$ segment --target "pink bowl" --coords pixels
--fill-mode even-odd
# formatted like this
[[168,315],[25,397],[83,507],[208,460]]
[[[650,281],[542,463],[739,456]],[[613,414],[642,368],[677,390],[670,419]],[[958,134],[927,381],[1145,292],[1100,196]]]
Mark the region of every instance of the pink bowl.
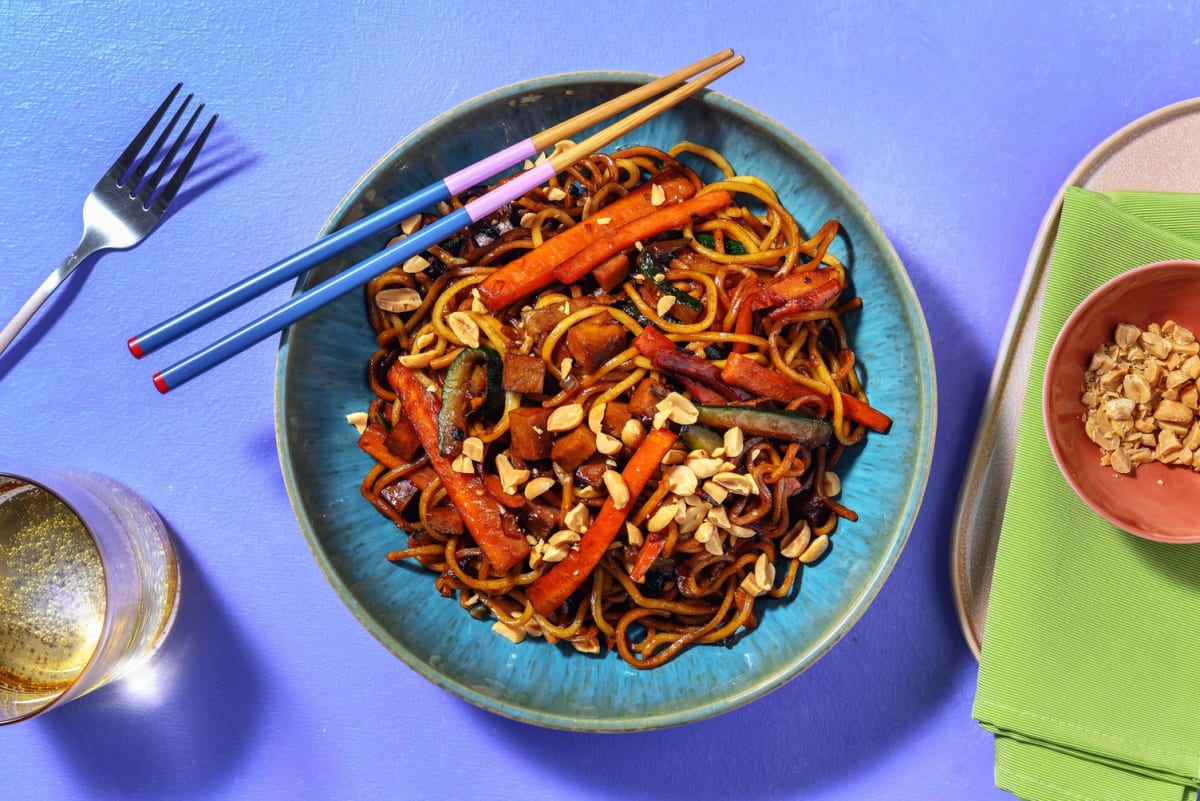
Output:
[[1048,358],[1043,389],[1043,415],[1050,447],[1065,478],[1081,499],[1105,520],[1130,533],[1152,540],[1174,543],[1200,543],[1200,473],[1186,466],[1169,466],[1154,462],[1138,466],[1131,474],[1121,475],[1100,462],[1101,450],[1087,436],[1084,429],[1085,408],[1081,400],[1084,374],[1096,347],[1111,340],[1117,323],[1128,322],[1142,327],[1172,319],[1200,335],[1200,262],[1173,261],[1151,264],[1128,271],[1097,288],[1068,318]]

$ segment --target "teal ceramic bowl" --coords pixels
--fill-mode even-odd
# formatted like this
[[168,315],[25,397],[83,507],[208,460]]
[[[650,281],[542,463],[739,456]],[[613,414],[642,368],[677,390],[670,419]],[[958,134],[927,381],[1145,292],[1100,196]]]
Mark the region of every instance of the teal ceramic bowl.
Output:
[[[842,463],[843,503],[860,514],[857,523],[841,522],[825,559],[803,572],[798,593],[783,602],[764,604],[759,627],[730,648],[699,646],[653,672],[632,670],[614,652],[600,657],[579,655],[536,639],[514,646],[434,591],[432,574],[386,562],[385,554],[403,543],[402,534],[359,496],[360,481],[373,462],[359,450],[346,414],[364,410],[371,396],[364,378],[374,344],[361,293],[354,292],[291,327],[282,339],[277,368],[276,427],[283,473],[299,522],[328,580],[365,627],[413,670],[461,698],[497,713],[539,725],[578,730],[625,731],[667,727],[712,716],[745,704],[798,676],[841,638],[875,598],[901,551],[916,516],[930,467],[935,425],[935,386],[931,346],[918,300],[895,251],[860,200],[821,156],[777,123],[717,93],[705,92],[635,131],[623,143],[649,143],[664,149],[684,138],[719,149],[739,171],[769,180],[805,230],[812,231],[829,218],[838,218],[849,235],[837,255],[849,264],[854,290],[865,300],[850,329],[872,403],[895,418],[890,434],[872,436]],[[608,72],[560,75],[528,81],[478,97],[431,121],[384,156],[346,196],[322,231],[323,235],[498,149],[649,80],[648,76]],[[384,246],[384,236],[299,279],[299,292]]]

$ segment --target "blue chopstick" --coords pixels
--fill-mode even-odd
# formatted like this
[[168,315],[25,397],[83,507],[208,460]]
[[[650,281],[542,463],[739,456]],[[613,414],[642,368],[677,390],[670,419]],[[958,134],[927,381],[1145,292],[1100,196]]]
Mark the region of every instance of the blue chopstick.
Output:
[[547,159],[363,261],[346,269],[305,292],[294,296],[282,306],[153,376],[153,382],[160,392],[165,393],[208,370],[338,298],[376,276],[416,255],[551,179],[561,171],[697,92],[713,81],[740,65],[745,59],[737,56],[717,66],[579,143],[556,152]]
[[[318,265],[360,242],[386,230],[413,215],[448,199],[462,189],[452,182],[453,175],[425,188],[319,240],[289,257],[248,277],[155,326],[129,339],[127,344],[131,353],[138,358],[152,352],[282,283]],[[527,139],[479,163],[491,167],[499,164],[485,178],[537,153],[528,149],[532,140]]]
[[278,285],[322,263],[360,242],[382,232],[415,214],[475,186],[594,124],[629,108],[729,58],[733,51],[725,50],[632,90],[501,150],[354,223],[321,239],[291,256],[250,276],[128,340],[127,345],[133,356],[140,358],[183,336]]
[[376,276],[429,248],[552,178],[557,171],[552,160],[547,160],[376,254],[341,272],[303,293],[294,296],[282,306],[153,376],[154,385],[164,394],[336,299]]

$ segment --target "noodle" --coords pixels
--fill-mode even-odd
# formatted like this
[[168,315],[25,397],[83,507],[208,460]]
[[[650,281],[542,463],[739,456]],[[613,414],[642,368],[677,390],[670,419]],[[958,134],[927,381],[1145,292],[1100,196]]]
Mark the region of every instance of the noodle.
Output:
[[[841,484],[833,471],[841,454],[890,422],[867,403],[841,317],[862,307],[858,298],[843,300],[847,268],[829,252],[841,229],[834,220],[807,236],[764,180],[738,174],[719,152],[685,141],[668,153],[644,146],[590,157],[495,214],[422,254],[423,260],[381,275],[366,286],[368,313],[379,346],[367,365],[372,399],[360,445],[380,462],[363,479],[362,494],[407,534],[407,546],[387,554],[394,563],[416,562],[436,574],[435,588],[475,616],[492,615],[496,632],[516,641],[535,635],[592,654],[612,649],[637,669],[660,666],[695,644],[729,644],[756,626],[759,599],[785,599],[796,591],[798,572],[823,554],[840,519],[856,519],[853,511],[832,498]],[[547,279],[510,305],[489,309],[491,284],[510,271],[529,270],[558,237],[587,221],[601,242],[612,211],[676,180],[681,198],[650,201],[657,209],[691,196],[727,191],[734,205],[639,240],[569,286]],[[498,513],[510,546],[525,556],[499,571],[487,539],[455,488],[462,475]],[[623,474],[652,431],[671,428],[673,443],[643,490],[631,492]],[[581,584],[560,603],[542,600],[560,562],[593,558]],[[416,408],[395,382],[399,370],[437,397],[437,419],[415,425]],[[721,177],[708,185],[680,158],[704,163]],[[590,556],[602,528],[613,536]],[[447,204],[459,208],[474,191]]]

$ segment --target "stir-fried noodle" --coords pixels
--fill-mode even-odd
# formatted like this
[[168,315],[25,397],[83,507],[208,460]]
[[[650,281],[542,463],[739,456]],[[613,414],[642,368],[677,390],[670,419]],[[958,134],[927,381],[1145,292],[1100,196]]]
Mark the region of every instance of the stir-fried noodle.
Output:
[[[839,502],[838,457],[872,430],[886,431],[891,421],[868,405],[842,319],[862,304],[845,297],[846,267],[828,250],[840,231],[835,220],[806,235],[766,182],[737,174],[718,152],[683,142],[667,153],[643,146],[595,155],[497,213],[371,282],[366,304],[380,346],[368,365],[373,399],[360,445],[378,460],[361,485],[364,496],[408,534],[407,546],[388,555],[394,561],[414,560],[437,574],[436,588],[516,642],[530,634],[592,653],[611,647],[638,669],[659,666],[693,643],[727,643],[756,626],[756,601],[791,595],[800,569],[825,553],[839,520],[856,516]],[[681,159],[710,162],[722,179],[706,184]],[[434,215],[405,221],[409,233]]]

